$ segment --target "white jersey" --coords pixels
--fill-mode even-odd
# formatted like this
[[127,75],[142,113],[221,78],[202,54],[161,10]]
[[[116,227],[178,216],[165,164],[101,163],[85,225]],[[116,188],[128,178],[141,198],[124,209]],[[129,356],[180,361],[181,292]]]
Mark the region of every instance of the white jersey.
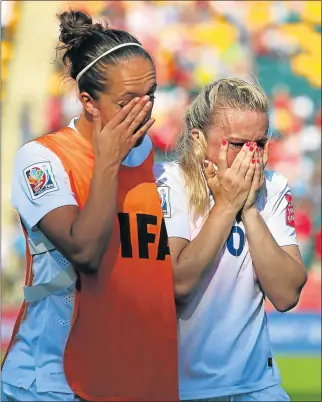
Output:
[[[178,315],[179,331],[179,374],[180,398],[185,400],[217,397],[252,392],[280,383],[280,376],[272,356],[268,327],[264,304],[264,296],[257,281],[250,256],[243,223],[235,222],[230,235],[218,258],[212,265],[200,282],[196,291],[184,306],[179,308]],[[202,228],[202,218],[194,224],[189,213],[187,194],[182,173],[178,165],[174,163],[155,164],[154,170],[165,218],[169,238],[178,237],[192,241]],[[281,246],[296,244],[295,230],[292,222],[286,219],[292,219],[289,208],[290,192],[286,179],[278,173],[265,171],[267,194],[263,191],[258,200],[258,208],[277,243]]]
[[[65,378],[63,367],[63,354],[70,328],[73,310],[74,290],[74,285],[64,291],[49,296],[29,306],[25,320],[21,323],[16,342],[10,351],[5,362],[2,373],[2,381],[7,384],[22,388],[26,390],[35,382],[37,392],[53,392],[72,393]],[[19,214],[28,232],[28,236],[33,239],[44,239],[42,232],[37,228],[37,224],[46,214],[55,209],[64,206],[77,204],[69,182],[69,178],[59,158],[52,151],[36,142],[26,143],[17,153],[14,162],[12,194],[12,203]],[[70,264],[57,249],[40,254],[33,257],[33,285],[48,282],[56,276]],[[153,146],[150,139],[147,135],[140,146],[131,150],[123,164],[127,166],[138,166],[147,158]],[[68,125],[75,130],[75,119]],[[39,178],[42,174],[42,179],[34,181],[34,177]]]

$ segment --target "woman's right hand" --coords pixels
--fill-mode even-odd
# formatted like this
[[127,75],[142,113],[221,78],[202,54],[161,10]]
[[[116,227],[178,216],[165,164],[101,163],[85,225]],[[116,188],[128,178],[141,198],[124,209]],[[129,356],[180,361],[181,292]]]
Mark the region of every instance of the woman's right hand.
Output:
[[229,209],[237,214],[243,207],[248,196],[252,183],[256,165],[254,157],[254,146],[250,143],[246,143],[235,159],[230,168],[228,168],[227,161],[228,142],[224,140],[220,149],[218,170],[215,174],[213,163],[209,162],[205,170],[208,186],[214,197],[216,204],[220,204],[225,208]]
[[94,127],[93,138],[94,152],[96,161],[100,160],[106,163],[114,165],[120,165],[123,160],[140,139],[154,123],[155,119],[151,118],[141,127],[140,126],[145,120],[150,112],[152,107],[149,96],[145,96],[142,98],[135,98],[125,106],[103,127],[100,114],[98,110],[93,107],[93,123]]

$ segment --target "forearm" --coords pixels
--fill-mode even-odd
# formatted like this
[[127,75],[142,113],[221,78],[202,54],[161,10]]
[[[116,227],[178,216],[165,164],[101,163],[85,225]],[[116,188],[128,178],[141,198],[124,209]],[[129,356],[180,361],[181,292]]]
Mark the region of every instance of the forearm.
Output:
[[222,208],[218,205],[214,205],[209,214],[200,232],[181,252],[174,264],[174,275],[175,289],[177,296],[184,296],[190,293],[197,284],[202,276],[209,266],[219,255],[228,237],[234,222],[236,216],[236,212]]
[[306,281],[306,274],[304,266],[283,250],[276,242],[259,212],[254,208],[243,213],[242,220],[244,224],[250,252],[256,275],[264,292],[276,308],[280,311],[286,311],[293,307],[297,304],[300,292]]
[[71,237],[76,250],[80,250],[78,258],[81,264],[83,262],[90,270],[95,272],[99,267],[102,258],[107,249],[114,225],[117,202],[118,180],[118,166],[112,165],[106,168],[95,167],[87,201],[84,207],[78,215],[71,228]]

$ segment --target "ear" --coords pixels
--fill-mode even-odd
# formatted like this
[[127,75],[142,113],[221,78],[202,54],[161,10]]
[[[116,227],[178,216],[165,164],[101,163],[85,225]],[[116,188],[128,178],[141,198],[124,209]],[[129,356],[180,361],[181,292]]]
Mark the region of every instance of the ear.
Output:
[[191,130],[191,133],[193,137],[197,140],[199,139],[199,130],[195,128]]
[[96,108],[96,103],[94,99],[86,92],[83,92],[79,94],[79,98],[83,106],[85,112],[92,116],[93,114],[93,108]]

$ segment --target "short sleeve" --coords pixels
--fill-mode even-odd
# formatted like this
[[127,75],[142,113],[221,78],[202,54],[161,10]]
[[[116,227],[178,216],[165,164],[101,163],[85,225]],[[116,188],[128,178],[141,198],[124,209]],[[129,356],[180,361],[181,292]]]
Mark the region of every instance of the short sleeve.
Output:
[[36,142],[31,142],[20,148],[15,157],[14,163],[11,200],[14,207],[17,211],[28,228],[31,229],[47,214],[51,211],[62,206],[73,205],[77,205],[75,197],[71,190],[69,178],[60,160],[57,155],[47,148]]
[[281,175],[276,175],[276,176],[271,185],[273,184],[275,188],[274,194],[270,201],[271,203],[271,212],[266,223],[276,241],[280,246],[297,245],[296,237],[295,222],[294,210],[291,191],[285,178]]
[[190,229],[189,216],[188,203],[186,198],[185,191],[180,171],[178,165],[173,163],[158,163],[154,165],[154,173],[163,212],[168,235],[168,237],[178,237],[186,239],[190,241]]

